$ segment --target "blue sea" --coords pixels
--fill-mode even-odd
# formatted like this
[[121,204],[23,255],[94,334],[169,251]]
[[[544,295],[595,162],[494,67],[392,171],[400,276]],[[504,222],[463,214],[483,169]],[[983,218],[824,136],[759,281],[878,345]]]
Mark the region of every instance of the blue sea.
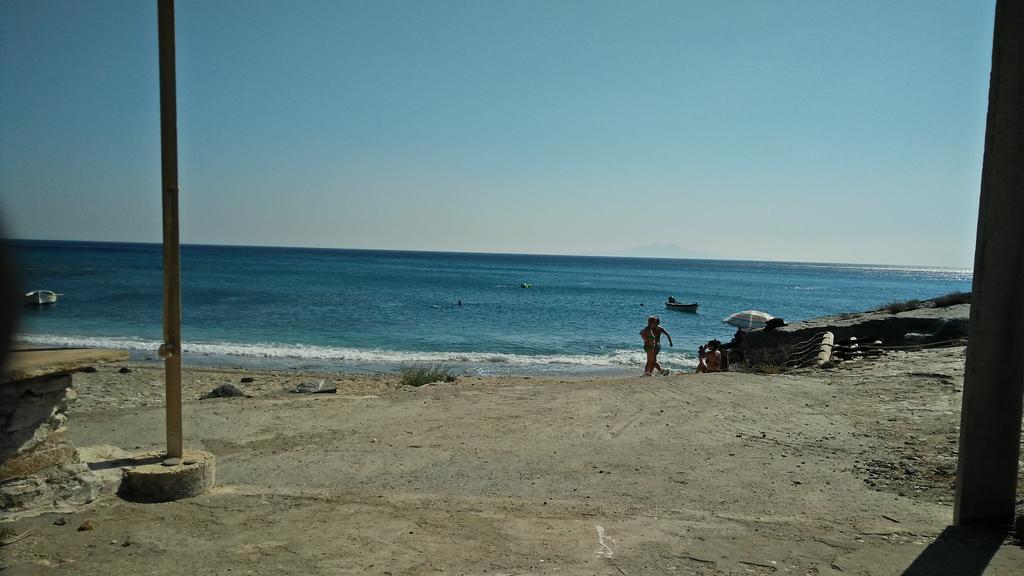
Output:
[[[959,269],[805,263],[252,247],[186,246],[181,250],[184,359],[186,364],[348,372],[394,371],[412,363],[443,362],[459,372],[479,374],[622,374],[638,372],[644,363],[639,333],[649,314],[657,314],[676,345],[663,351],[661,363],[675,369],[693,369],[697,346],[711,338],[730,339],[734,330],[721,322],[728,314],[745,309],[763,310],[791,322],[839,313],[872,309],[894,301],[924,299],[971,288],[971,271]],[[136,360],[155,360],[162,333],[162,247],[156,244],[26,241],[10,242],[19,270],[19,282],[24,290],[48,289],[63,294],[55,305],[21,310],[18,339],[22,342],[70,347],[91,346],[127,349]],[[664,302],[670,294],[682,302],[700,302],[698,314],[666,310]]]

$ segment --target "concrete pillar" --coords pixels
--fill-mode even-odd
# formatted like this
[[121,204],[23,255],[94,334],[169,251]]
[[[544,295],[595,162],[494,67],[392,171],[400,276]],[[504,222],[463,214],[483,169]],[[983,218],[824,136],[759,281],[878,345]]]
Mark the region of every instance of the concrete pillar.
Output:
[[835,338],[833,332],[827,331],[823,333],[819,349],[819,351],[816,356],[815,363],[816,366],[821,366],[831,361]]
[[1014,519],[1024,384],[1024,226],[1024,38],[1024,2],[1017,0],[997,0],[979,215],[960,436],[958,474],[954,524],[1008,527]]

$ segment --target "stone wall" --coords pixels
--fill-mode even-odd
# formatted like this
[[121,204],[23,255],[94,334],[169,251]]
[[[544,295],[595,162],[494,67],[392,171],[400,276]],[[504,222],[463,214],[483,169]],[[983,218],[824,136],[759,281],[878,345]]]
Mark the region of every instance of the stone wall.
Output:
[[71,374],[62,373],[0,383],[0,498],[0,521],[28,515],[57,511],[70,511],[97,498],[101,487],[100,479],[81,462],[75,449],[68,440],[65,426],[67,405],[77,397],[71,387]]

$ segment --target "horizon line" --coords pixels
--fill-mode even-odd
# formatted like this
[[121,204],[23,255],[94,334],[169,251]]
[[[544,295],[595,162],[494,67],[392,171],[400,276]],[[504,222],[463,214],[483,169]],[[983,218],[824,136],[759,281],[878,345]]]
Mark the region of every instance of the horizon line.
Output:
[[[438,250],[395,248],[362,248],[298,245],[238,244],[183,243],[179,246],[230,248],[306,249],[311,250],[340,251],[391,252],[434,254],[473,254],[478,255],[580,257],[655,260],[671,260],[783,264],[796,264],[842,266],[867,266],[874,267],[958,271],[973,274],[973,267],[909,264],[885,264],[865,262],[840,262],[726,258],[653,256],[636,256],[594,253],[560,253],[516,252],[502,252],[475,250]],[[74,240],[46,238],[23,238],[3,237],[0,241],[31,242],[52,242],[98,244],[114,244],[163,246],[162,242],[98,240]]]

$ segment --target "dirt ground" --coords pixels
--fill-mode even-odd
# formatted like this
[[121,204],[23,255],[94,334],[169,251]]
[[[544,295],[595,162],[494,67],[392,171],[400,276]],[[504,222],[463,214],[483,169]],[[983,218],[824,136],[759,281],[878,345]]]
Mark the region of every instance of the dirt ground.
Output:
[[[767,375],[729,373],[617,379],[461,378],[454,383],[403,389],[393,376],[276,373],[187,369],[185,381],[185,447],[211,451],[217,458],[217,488],[210,495],[164,504],[131,504],[109,492],[86,510],[21,519],[10,528],[32,534],[0,550],[3,574],[257,574],[490,574],[737,574],[1024,574],[1024,550],[1018,541],[951,532],[964,348],[946,348],[843,363],[832,369]],[[137,363],[124,375],[113,364],[74,378],[79,397],[69,414],[70,438],[96,466],[121,453],[163,448],[162,369]],[[338,394],[300,395],[287,393],[296,384],[319,377],[338,384]],[[238,385],[252,397],[199,400],[199,396],[226,381]],[[76,530],[87,519],[94,529]]]

